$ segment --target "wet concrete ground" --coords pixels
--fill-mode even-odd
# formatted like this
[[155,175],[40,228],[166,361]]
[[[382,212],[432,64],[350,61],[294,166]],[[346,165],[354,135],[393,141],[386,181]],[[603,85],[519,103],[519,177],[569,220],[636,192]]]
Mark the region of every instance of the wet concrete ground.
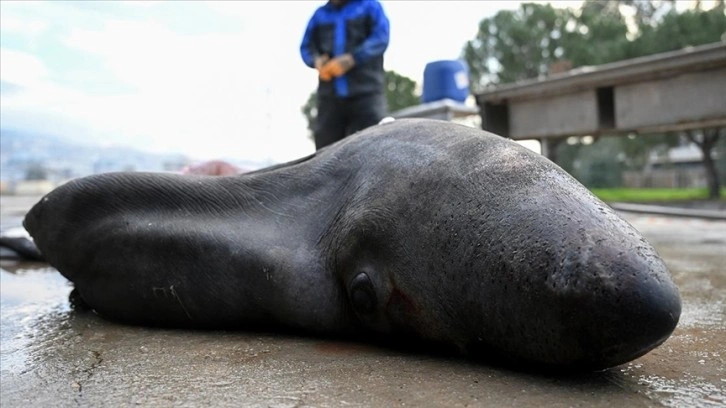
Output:
[[[665,259],[681,291],[683,306],[682,318],[673,336],[657,349],[633,362],[601,372],[567,377],[524,373],[456,359],[315,338],[261,333],[164,330],[126,326],[107,322],[88,312],[72,310],[67,299],[71,288],[65,279],[45,264],[2,261],[0,275],[0,407],[50,406],[250,406],[273,407],[418,406],[567,407],[726,407],[726,221],[621,213],[645,235]],[[19,225],[22,215],[37,198],[0,197],[1,228]]]

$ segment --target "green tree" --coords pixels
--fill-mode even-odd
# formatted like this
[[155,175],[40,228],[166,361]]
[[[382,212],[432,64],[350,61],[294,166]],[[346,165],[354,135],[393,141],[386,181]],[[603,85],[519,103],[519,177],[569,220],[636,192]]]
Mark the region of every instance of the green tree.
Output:
[[598,3],[591,6],[597,9],[599,3],[603,8],[611,12],[620,11],[621,6],[629,7],[634,14],[634,20],[638,27],[645,25],[653,25],[657,23],[660,15],[673,9],[675,5],[675,0],[599,0],[595,1],[590,1],[587,3]]
[[[558,9],[548,5],[524,3],[516,10],[502,10],[492,17],[481,20],[476,37],[464,44],[462,55],[469,68],[471,84],[475,91],[487,86],[547,76],[549,68],[553,63],[564,60],[570,62],[573,68],[586,65],[596,65],[720,41],[726,38],[726,17],[723,0],[715,7],[706,11],[696,8],[679,13],[674,7],[674,0],[586,0],[579,9]],[[628,8],[633,12],[636,26],[629,28],[628,20],[622,11]]]
[[547,5],[524,3],[516,10],[502,10],[492,17],[484,19],[480,22],[478,32],[475,38],[465,44],[462,55],[468,66],[472,90],[477,91],[488,86],[546,75],[550,64],[562,57],[564,51],[560,43],[569,18],[569,12]]
[[[409,78],[399,74],[394,71],[385,71],[385,94],[389,112],[393,112],[407,107],[416,105],[420,103],[419,97],[416,92],[416,82]],[[307,128],[309,131],[309,137],[312,137],[315,126],[315,121],[317,117],[317,92],[313,91],[309,96],[305,104],[300,108],[307,121]]]
[[313,91],[309,96],[306,102],[302,107],[301,110],[307,121],[307,128],[309,132],[309,137],[312,138],[315,127],[316,120],[317,116],[317,92]]
[[[695,46],[726,40],[726,15],[724,11],[724,4],[722,0],[718,6],[706,11],[697,8],[679,13],[673,8],[656,24],[640,24],[639,29],[640,35],[631,43],[629,52],[632,57],[677,50],[690,46]],[[702,150],[704,168],[706,175],[709,194],[709,198],[720,198],[721,184],[718,169],[713,157],[714,147],[726,132],[726,129],[701,129],[693,131],[685,132],[685,136]]]
[[633,170],[642,171],[648,163],[650,155],[654,152],[660,155],[667,155],[668,148],[679,146],[679,139],[677,134],[673,133],[668,133],[664,134],[634,135],[631,134],[625,137],[618,138],[621,149],[623,164],[626,169]]
[[[579,9],[558,9],[548,5],[525,3],[516,10],[502,10],[492,17],[481,20],[476,37],[464,45],[462,55],[469,67],[472,89],[475,93],[486,87],[527,79],[546,77],[552,64],[559,63],[574,68],[589,65],[596,65],[704,44],[722,40],[726,31],[726,16],[722,0],[712,10],[704,11],[698,8],[680,13],[675,9],[673,0],[600,0],[583,2]],[[625,164],[644,163],[652,151],[669,145],[664,137],[639,137],[621,139],[622,153],[625,157]],[[567,170],[573,170],[578,154],[586,151],[577,143],[563,143],[559,140],[551,144],[551,158]],[[634,27],[627,15],[633,15]],[[707,166],[710,173],[715,166]],[[713,144],[718,141],[718,132]],[[631,13],[624,13],[629,8]]]
[[[575,67],[605,63],[624,58],[628,32],[625,18],[621,15],[616,1],[586,2],[579,10],[554,8],[550,5],[523,3],[518,10],[502,10],[492,17],[481,20],[476,37],[464,45],[462,56],[469,66],[470,80],[474,92],[489,86],[548,76],[551,65],[565,61],[567,67]],[[583,162],[576,159],[581,146],[579,142],[562,143],[562,140],[550,141],[550,157],[565,169],[573,174],[576,161],[582,166]]]
[[409,78],[399,74],[394,71],[385,71],[386,97],[389,112],[394,112],[404,108],[416,105],[420,103],[420,99],[416,92],[416,82]]
[[601,137],[593,143],[582,147],[579,155],[577,161],[583,165],[578,167],[573,175],[584,184],[593,188],[608,188],[617,187],[622,184],[622,164],[617,160],[613,160],[613,157],[617,157],[620,150],[620,144],[619,139],[610,137]]
[[691,142],[695,144],[701,149],[703,156],[703,162],[706,173],[707,184],[709,197],[714,199],[720,197],[720,181],[718,169],[716,162],[713,157],[712,153],[720,138],[726,129],[710,128],[712,129],[703,129],[699,131],[689,131],[685,134]]
[[569,20],[562,37],[562,59],[570,61],[573,68],[583,66],[604,64],[628,58],[627,52],[628,36],[628,26],[625,18],[620,11],[619,1],[609,0],[611,1],[595,1],[585,2],[579,11],[571,11],[568,16]]
[[642,24],[639,28],[639,36],[632,41],[628,54],[631,58],[681,49],[690,46],[696,46],[721,41],[726,31],[726,15],[723,10],[716,7],[706,11],[695,9],[678,13],[674,8],[669,12],[655,25]]
[[616,1],[585,2],[580,10],[557,9],[548,4],[523,3],[518,10],[502,10],[492,17],[481,20],[476,37],[464,45],[462,55],[468,64],[472,87],[476,91],[488,86],[547,76],[552,64],[565,60],[574,67],[606,63],[625,58],[628,29],[626,19],[620,12]]
[[565,171],[574,176],[576,164],[580,150],[583,146],[576,137],[572,137],[565,140],[560,140],[559,143],[552,145],[554,152],[553,156],[557,158],[556,163]]
[[721,137],[716,141],[716,145],[714,148],[716,159],[716,164],[717,172],[720,181],[726,180],[726,129],[721,128],[720,131]]

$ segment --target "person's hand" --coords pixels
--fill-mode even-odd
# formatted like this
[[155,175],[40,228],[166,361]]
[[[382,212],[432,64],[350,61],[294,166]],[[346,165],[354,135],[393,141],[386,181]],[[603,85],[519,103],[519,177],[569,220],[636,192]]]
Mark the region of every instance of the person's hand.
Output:
[[324,69],[325,64],[329,61],[329,57],[326,53],[322,55],[317,57],[314,62],[314,68],[318,71],[320,79],[325,82],[330,81],[332,78],[330,74],[326,71]]
[[355,62],[351,54],[343,54],[339,56],[332,59],[326,63],[323,67],[321,72],[325,72],[332,77],[338,77],[343,75],[349,71],[355,64]]

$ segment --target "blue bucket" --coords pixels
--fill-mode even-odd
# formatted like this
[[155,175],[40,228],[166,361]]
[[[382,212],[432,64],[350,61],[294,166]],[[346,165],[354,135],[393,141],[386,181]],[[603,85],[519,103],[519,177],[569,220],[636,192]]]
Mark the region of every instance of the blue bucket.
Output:
[[469,94],[469,85],[467,68],[463,62],[456,60],[442,60],[428,63],[424,69],[423,92],[421,98],[422,102],[425,103],[445,99],[450,99],[461,102],[465,101]]

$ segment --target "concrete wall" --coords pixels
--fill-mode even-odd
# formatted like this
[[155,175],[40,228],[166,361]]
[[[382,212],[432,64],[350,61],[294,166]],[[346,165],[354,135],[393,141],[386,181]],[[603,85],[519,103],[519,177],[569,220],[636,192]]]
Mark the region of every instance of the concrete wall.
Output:
[[[656,130],[660,127],[671,127],[687,123],[696,124],[726,117],[726,66],[717,69],[688,73],[677,76],[614,86],[609,103],[610,107],[599,106],[597,90],[592,89],[554,96],[509,102],[509,137],[516,139],[595,134],[602,131],[622,132]],[[614,126],[603,126],[601,115],[609,109],[615,115]]]
[[484,129],[513,139],[546,138],[557,139],[570,136],[601,135],[636,132],[642,134],[726,126],[726,44],[721,42],[591,67],[584,67],[556,74],[547,79],[533,79],[488,89],[476,95]]
[[650,127],[670,125],[674,123],[712,119],[726,116],[726,67],[713,70],[689,73],[675,77],[616,86],[614,91],[615,97],[616,125],[618,129],[640,129]]
[[544,137],[556,135],[587,134],[596,131],[598,127],[598,112],[596,90],[591,90],[539,99],[535,99],[511,102],[509,109],[510,137],[514,139],[520,139]]

